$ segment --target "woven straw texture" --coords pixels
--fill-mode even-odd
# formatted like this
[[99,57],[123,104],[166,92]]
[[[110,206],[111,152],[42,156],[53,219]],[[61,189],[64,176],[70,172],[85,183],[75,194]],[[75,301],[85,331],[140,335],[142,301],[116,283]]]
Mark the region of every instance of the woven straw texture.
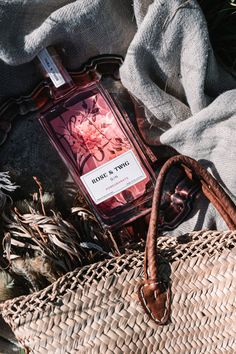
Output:
[[156,245],[163,260],[161,271],[166,278],[169,269],[171,278],[172,304],[171,322],[165,326],[158,326],[144,312],[137,297],[137,289],[143,275],[143,253],[137,252],[82,268],[67,274],[45,290],[31,295],[6,302],[2,307],[4,319],[10,324],[21,343],[32,353],[83,353],[116,354],[159,353],[163,354],[180,353],[205,353],[236,353],[236,306],[235,302],[236,288],[236,231],[225,232],[201,231],[177,237],[160,237]]

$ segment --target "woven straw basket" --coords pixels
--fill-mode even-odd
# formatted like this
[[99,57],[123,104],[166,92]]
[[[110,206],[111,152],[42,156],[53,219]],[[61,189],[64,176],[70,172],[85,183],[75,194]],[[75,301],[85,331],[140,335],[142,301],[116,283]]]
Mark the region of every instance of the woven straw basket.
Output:
[[214,204],[225,220],[230,229],[235,229],[236,219],[235,206],[211,176],[192,159],[177,156],[168,160],[160,172],[155,191],[145,254],[137,251],[114,259],[87,266],[67,274],[43,291],[5,302],[1,307],[3,317],[9,323],[18,339],[30,353],[82,353],[121,354],[156,353],[167,354],[174,353],[187,354],[191,353],[198,354],[236,353],[236,306],[235,302],[236,288],[236,231],[205,231],[195,232],[179,237],[157,237],[157,213],[160,202],[161,190],[166,171],[174,164],[182,164],[190,177],[190,172],[201,181],[203,191]]

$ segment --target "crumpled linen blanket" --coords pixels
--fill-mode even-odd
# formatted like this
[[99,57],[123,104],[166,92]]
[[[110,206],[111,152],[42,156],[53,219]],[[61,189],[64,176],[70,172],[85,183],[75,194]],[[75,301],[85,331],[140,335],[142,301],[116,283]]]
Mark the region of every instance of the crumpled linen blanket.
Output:
[[[32,61],[41,49],[50,45],[61,46],[64,50],[64,61],[67,68],[73,70],[77,68],[90,57],[99,54],[109,53],[122,54],[125,59],[121,71],[121,79],[124,85],[145,107],[146,117],[140,124],[140,129],[147,142],[153,144],[169,144],[180,153],[188,155],[200,161],[220,181],[232,198],[236,200],[236,166],[235,162],[236,150],[236,74],[228,72],[218,63],[211,46],[205,19],[196,0],[79,0],[75,1],[63,0],[0,0],[0,96],[16,96],[29,91],[39,80]],[[225,225],[213,207],[202,198],[197,201],[189,218],[175,230],[175,234],[197,229],[210,228],[224,229]],[[37,133],[38,125],[22,124],[20,132],[12,132],[11,144],[14,144],[14,137],[30,146],[32,138],[37,139],[38,147],[33,150],[25,145],[22,149],[29,165],[31,160],[36,157],[41,161],[38,166],[42,168],[44,157],[39,154],[43,144]],[[9,150],[7,141],[0,151],[0,162],[9,157]],[[21,161],[21,149],[17,149],[14,159]],[[45,145],[47,153],[54,155]]]

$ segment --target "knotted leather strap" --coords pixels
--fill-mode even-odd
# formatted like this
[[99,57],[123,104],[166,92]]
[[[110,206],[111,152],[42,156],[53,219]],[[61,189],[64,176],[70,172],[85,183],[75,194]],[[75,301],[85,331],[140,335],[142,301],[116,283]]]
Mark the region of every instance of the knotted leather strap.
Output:
[[144,265],[145,278],[139,288],[139,298],[146,312],[157,324],[161,325],[165,324],[169,321],[170,313],[171,294],[170,289],[170,284],[168,284],[158,280],[158,275],[157,248],[156,246],[158,234],[157,226],[158,224],[158,212],[160,205],[163,187],[166,175],[172,166],[180,165],[184,168],[187,175],[190,179],[199,180],[203,193],[216,208],[224,220],[230,230],[236,229],[236,207],[230,198],[219,184],[206,169],[193,159],[189,157],[181,155],[176,155],[178,156],[171,157],[163,166],[158,176],[154,192],[152,207],[147,238]]

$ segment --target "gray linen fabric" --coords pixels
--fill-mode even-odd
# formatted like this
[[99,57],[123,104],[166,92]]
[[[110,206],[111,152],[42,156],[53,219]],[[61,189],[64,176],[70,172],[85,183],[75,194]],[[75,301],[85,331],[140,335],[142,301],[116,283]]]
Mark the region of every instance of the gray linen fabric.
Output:
[[[49,45],[58,45],[64,49],[64,62],[69,69],[74,69],[90,57],[97,54],[110,53],[122,54],[125,58],[121,71],[121,78],[124,85],[145,107],[147,118],[139,123],[145,139],[150,143],[170,145],[180,152],[188,155],[198,160],[211,171],[214,176],[219,179],[234,199],[236,194],[235,162],[236,146],[235,137],[236,127],[235,123],[236,113],[236,76],[226,71],[217,61],[210,44],[206,21],[196,0],[83,0],[72,1],[64,0],[10,0],[0,2],[0,95],[4,96],[24,94],[27,89],[32,88],[39,78],[31,61],[42,48]],[[198,200],[190,218],[176,230],[176,233],[197,229],[216,227],[220,229],[225,227],[215,210],[203,198]],[[30,134],[30,124],[22,123],[17,127],[22,132],[14,133],[20,143],[20,136],[27,136],[23,154],[26,159],[32,140],[37,134]],[[15,150],[6,145],[1,148],[4,156]],[[47,144],[38,139],[38,152],[40,145],[47,146],[44,150],[51,154]],[[32,166],[32,162],[28,161],[23,163],[26,170],[28,164]],[[40,129],[35,122],[31,129]],[[14,146],[14,135],[12,135],[11,145]],[[40,169],[44,164],[40,160]],[[16,159],[20,160],[19,154]]]

